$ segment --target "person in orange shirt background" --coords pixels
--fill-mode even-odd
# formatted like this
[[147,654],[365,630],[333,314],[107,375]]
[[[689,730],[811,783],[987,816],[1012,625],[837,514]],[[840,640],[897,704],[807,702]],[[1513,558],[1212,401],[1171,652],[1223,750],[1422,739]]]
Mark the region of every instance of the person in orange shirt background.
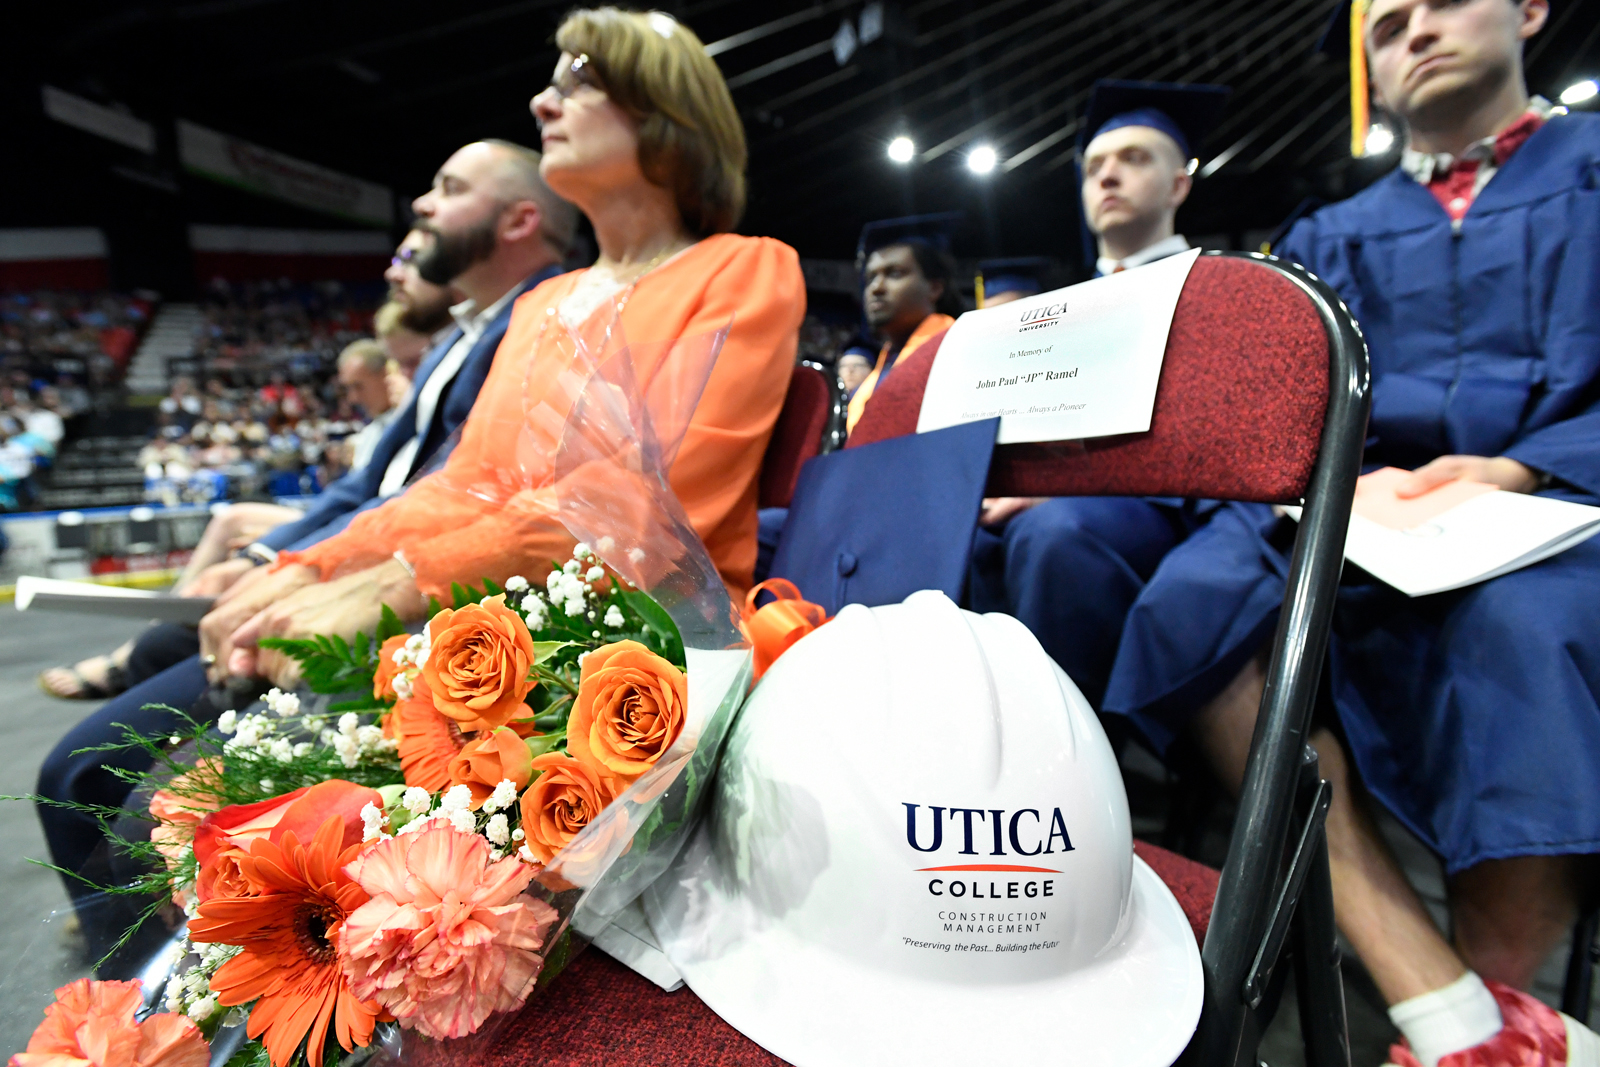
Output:
[[442,468],[307,552],[292,554],[247,587],[241,582],[200,624],[204,650],[216,675],[261,674],[283,685],[297,680],[297,666],[277,653],[256,650],[260,637],[372,631],[385,604],[409,621],[421,619],[427,594],[447,598],[450,582],[542,576],[550,560],[564,558],[574,540],[548,510],[554,455],[516,454],[529,402],[560,405],[555,384],[572,359],[568,333],[598,334],[613,319],[636,354],[636,377],[648,384],[658,372],[663,340],[700,338],[728,326],[729,333],[669,470],[669,482],[735,599],[751,584],[756,555],[757,480],[762,456],[785,395],[806,303],[797,253],[778,241],[731,234],[744,207],[746,149],[742,126],[720,73],[693,33],[666,14],[600,9],[574,11],[556,33],[562,52],[552,83],[531,102],[543,134],[542,176],[553,190],[579,207],[593,223],[600,255],[594,266],[542,284],[516,302],[510,327],[459,443]]

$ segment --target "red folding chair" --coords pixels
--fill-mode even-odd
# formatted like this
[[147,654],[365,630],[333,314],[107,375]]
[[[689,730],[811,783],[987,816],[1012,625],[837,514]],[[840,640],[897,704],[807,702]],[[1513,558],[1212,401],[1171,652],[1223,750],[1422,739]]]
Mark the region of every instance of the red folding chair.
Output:
[[836,422],[842,424],[844,409],[838,378],[816,363],[803,361],[794,366],[789,387],[762,463],[758,495],[759,508],[788,507],[803,464],[814,456],[833,449],[832,431]]
[[[1135,848],[1176,893],[1200,941],[1207,988],[1200,1024],[1183,1064],[1254,1066],[1284,948],[1290,947],[1310,1067],[1349,1067],[1349,1052],[1323,825],[1330,797],[1306,738],[1326,647],[1370,402],[1369,364],[1360,331],[1334,292],[1303,269],[1255,254],[1207,254],[1196,262],[1176,308],[1149,433],[1073,443],[997,447],[987,488],[992,495],[1137,495],[1193,497],[1304,504],[1232,840],[1220,878],[1189,860],[1139,842]],[[486,1060],[496,1064],[767,1066],[781,1062],[732,1030],[687,991],[668,995],[591,951],[546,992],[533,999]],[[905,359],[877,393],[851,437],[850,447],[913,432],[939,337]]]

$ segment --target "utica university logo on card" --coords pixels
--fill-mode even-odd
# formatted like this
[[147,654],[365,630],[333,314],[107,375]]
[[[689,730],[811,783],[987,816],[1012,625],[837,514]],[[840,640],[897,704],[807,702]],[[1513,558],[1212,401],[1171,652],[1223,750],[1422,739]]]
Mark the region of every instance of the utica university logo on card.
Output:
[[1037,859],[1030,863],[996,862],[997,857],[1028,857],[1059,856],[1074,850],[1060,807],[1016,810],[926,806],[926,814],[920,814],[924,806],[903,801],[906,821],[906,839],[911,848],[920,853],[945,853],[946,857],[974,856],[974,861],[915,868],[918,873],[986,873],[1010,876],[1005,880],[974,878],[936,879],[930,880],[929,892],[935,895],[986,897],[1053,895],[1053,879],[1015,878],[1019,875],[1060,875],[1062,869],[1037,864],[1048,861]]
[[1021,314],[1018,333],[1041,329],[1054,324],[1064,313],[1067,308],[1067,303],[1063,301],[1040,307],[1028,309]]

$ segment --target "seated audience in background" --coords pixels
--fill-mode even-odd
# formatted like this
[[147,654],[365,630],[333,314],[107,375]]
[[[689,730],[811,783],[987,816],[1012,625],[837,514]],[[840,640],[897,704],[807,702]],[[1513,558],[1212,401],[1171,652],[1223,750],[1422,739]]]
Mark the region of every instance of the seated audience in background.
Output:
[[[469,413],[509,322],[512,298],[556,273],[576,226],[576,211],[549,191],[538,174],[538,154],[509,143],[477,142],[458,151],[440,171],[461,191],[441,206],[432,192],[415,205],[428,227],[408,233],[387,273],[393,302],[420,331],[450,321],[454,271],[471,297],[457,308],[465,324],[447,330],[417,371],[417,388],[373,444],[366,459],[324,490],[305,510],[264,503],[232,504],[212,520],[175,588],[181,594],[218,597],[253,569],[272,562],[280,548],[308,546],[341,529],[357,511],[395,493],[432,458]],[[107,705],[96,718],[125,722],[148,702],[188,707],[204,690],[205,678],[198,662],[199,638],[192,628],[155,626],[113,652],[43,673],[39,681],[48,693],[68,698],[108,696],[132,687],[125,698]],[[418,272],[416,250],[424,250],[433,272],[446,272],[445,282],[427,282]],[[495,228],[506,215],[520,215],[527,226]]]
[[363,468],[374,453],[379,441],[398,412],[392,405],[388,351],[376,340],[364,339],[353,342],[342,351],[338,360],[338,380],[346,397],[368,421],[360,430],[346,440],[349,451],[348,468]]
[[949,233],[937,222],[929,224],[918,218],[903,225],[872,223],[864,229],[862,243],[868,254],[864,265],[863,302],[867,325],[882,342],[872,369],[856,388],[848,405],[847,431],[853,429],[877,385],[889,375],[901,355],[910,355],[924,342],[947,329],[964,310],[955,279],[955,262],[949,251]]
[[[1521,992],[1593,896],[1600,825],[1600,545],[1593,539],[1531,566],[1461,590],[1411,599],[1347,566],[1327,665],[1338,722],[1323,722],[1310,739],[1335,790],[1326,828],[1338,924],[1381,990],[1411,1047],[1391,1050],[1395,1064],[1551,1065],[1572,1062],[1531,1038],[1530,1027],[1564,1028],[1552,1011]],[[1332,284],[1361,325],[1371,354],[1373,401],[1365,463],[1413,469],[1401,495],[1414,496],[1459,477],[1593,505],[1600,504],[1600,205],[1593,190],[1600,167],[1600,116],[1558,115],[1525,89],[1521,51],[1549,14],[1546,0],[1375,0],[1358,8],[1366,59],[1378,98],[1410,131],[1401,166],[1359,194],[1299,222],[1277,252]],[[1131,612],[1104,705],[1132,718],[1157,748],[1191,737],[1230,789],[1239,788],[1263,688],[1262,649],[1275,623],[1293,529],[1264,505],[1228,505],[1165,560]],[[1451,937],[1441,935],[1366,813],[1371,799],[1381,803],[1442,858],[1450,890]],[[1567,1035],[1588,1046],[1596,1037],[1569,1021]],[[1329,39],[1350,40],[1337,21]]]
[[847,396],[853,396],[872,371],[874,367],[878,353],[873,347],[860,338],[855,338],[839,354],[836,365],[838,376]]
[[[1126,497],[986,498],[968,575],[968,596],[972,610],[1005,612],[1025,622],[1094,706],[1100,706],[1117,652],[1123,619],[1162,559],[1194,526],[1202,506],[1180,500]],[[1228,90],[1213,86],[1099,83],[1086,113],[1082,188],[1083,216],[1099,238],[1101,274],[1133,268],[1190,247],[1175,231],[1175,214],[1190,190],[1190,146],[1199,143],[1216,120]]]
[[[433,331],[426,333],[415,331],[406,325],[406,310],[403,305],[390,301],[381,306],[374,315],[374,336],[383,347],[396,372],[408,385],[425,355],[433,346]],[[403,395],[395,404],[403,403]]]
[[[593,268],[544,282],[512,304],[512,321],[477,404],[442,469],[352,520],[348,529],[234,583],[200,627],[216,673],[293,681],[285,662],[255,648],[258,636],[372,630],[385,603],[410,621],[422,618],[424,594],[443,594],[465,575],[502,581],[516,573],[539,578],[541,561],[565,558],[573,539],[545,512],[518,496],[491,504],[451,486],[498,485],[526,461],[530,485],[549,473],[549,450],[517,457],[506,438],[523,427],[527,391],[562,373],[569,362],[561,336],[593,319],[618,320],[628,340],[646,344],[636,369],[644,382],[654,378],[662,342],[730,330],[669,472],[671,485],[731,591],[742,594],[755,563],[756,497],[760,462],[786,392],[806,298],[797,255],[785,244],[731,233],[743,209],[746,154],[742,127],[723,78],[694,35],[666,15],[604,9],[575,11],[557,32],[562,54],[551,85],[532,102],[548,149],[540,168],[551,189],[580,206],[593,222],[601,257]],[[538,206],[522,199],[502,208],[481,188],[495,162],[517,157],[510,149],[480,143],[453,157],[448,180],[418,201],[418,213],[435,238],[420,272],[470,292],[468,270],[452,278],[446,267],[469,261],[487,233],[498,247],[538,236]],[[47,797],[119,804],[128,788],[102,767],[69,753],[110,729],[105,709],[59,744],[42,770],[39,791]],[[38,811],[57,864],[71,870],[82,864],[101,838],[94,820],[45,806]],[[165,730],[157,710],[140,728]]]

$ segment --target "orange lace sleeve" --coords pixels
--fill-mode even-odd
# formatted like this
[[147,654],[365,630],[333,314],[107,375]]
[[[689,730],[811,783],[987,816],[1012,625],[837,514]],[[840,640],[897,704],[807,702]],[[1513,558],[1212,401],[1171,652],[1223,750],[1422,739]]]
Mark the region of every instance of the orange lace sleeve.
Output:
[[[629,341],[649,342],[711,333],[731,323],[731,330],[695,411],[668,477],[671,484],[728,587],[738,596],[749,586],[756,556],[756,495],[761,459],[784,398],[805,306],[803,280],[794,250],[770,239],[720,235],[704,241],[642,279],[624,307],[622,323]],[[555,278],[522,297],[458,445],[441,473],[421,480],[391,502],[358,517],[344,532],[291,558],[320,567],[325,578],[382,562],[397,550],[403,551],[423,592],[445,598],[451,582],[501,581],[517,572],[536,578],[568,554],[574,540],[555,518],[555,490],[547,478],[527,479],[527,470],[552,456],[519,457],[525,468],[514,477],[507,468],[523,423],[523,382],[558,370],[532,365],[541,324],[569,284]],[[639,366],[641,380],[653,378],[655,367]],[[458,491],[465,484],[482,488],[476,495]]]

